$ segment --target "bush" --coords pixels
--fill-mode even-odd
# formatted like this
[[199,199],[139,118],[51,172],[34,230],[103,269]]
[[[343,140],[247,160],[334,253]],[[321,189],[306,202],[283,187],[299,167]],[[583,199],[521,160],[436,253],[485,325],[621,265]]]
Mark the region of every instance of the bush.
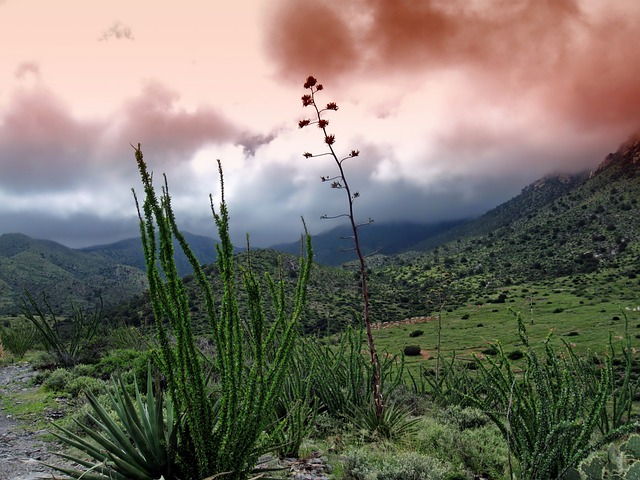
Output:
[[34,326],[28,323],[21,322],[19,323],[15,323],[9,328],[0,327],[0,346],[9,351],[18,359],[22,359],[27,351],[33,348],[36,341],[37,333]]
[[450,473],[451,467],[443,462],[431,457],[412,452],[403,452],[388,454],[381,452],[375,452],[361,448],[346,453],[344,457],[344,479],[355,480],[412,480],[416,479],[427,480],[445,480],[447,473]]
[[439,411],[438,418],[443,421],[457,426],[459,430],[475,429],[483,426],[489,423],[491,421],[482,410],[474,407],[463,407],[456,405],[446,407],[444,410]]
[[71,372],[63,368],[58,368],[51,372],[43,382],[43,387],[48,390],[54,392],[64,392],[66,387],[73,378]]
[[413,338],[418,337],[424,334],[424,331],[422,330],[416,329],[418,330],[413,330],[413,331],[409,333],[409,337]]
[[513,350],[507,354],[507,358],[510,360],[518,360],[523,358],[524,357],[524,353],[520,350]]
[[482,354],[487,355],[496,355],[500,352],[495,344],[490,344],[489,346],[481,351]]
[[461,319],[464,320],[465,320],[469,319],[470,315],[468,313],[464,313],[466,314],[462,315]]
[[77,398],[82,393],[91,393],[95,395],[102,393],[105,389],[105,383],[102,381],[93,377],[85,376],[79,376],[74,378],[68,383],[64,389],[64,392],[69,394],[73,398]]
[[421,354],[421,350],[420,346],[416,345],[408,345],[404,347],[403,351],[405,356],[418,356]]

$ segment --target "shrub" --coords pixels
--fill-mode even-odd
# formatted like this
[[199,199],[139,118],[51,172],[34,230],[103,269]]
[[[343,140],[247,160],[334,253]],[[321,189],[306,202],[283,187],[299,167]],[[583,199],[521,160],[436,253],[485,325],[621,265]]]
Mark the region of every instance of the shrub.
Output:
[[36,329],[30,323],[20,322],[15,322],[12,326],[8,328],[0,326],[0,346],[9,351],[18,359],[22,359],[27,351],[33,348],[36,341],[37,333]]
[[498,347],[494,344],[490,344],[489,346],[481,351],[482,354],[487,355],[496,355],[500,352],[499,351]]
[[417,345],[408,345],[403,348],[404,355],[409,356],[419,356],[421,353],[421,347]]
[[[293,306],[286,301],[285,280],[266,278],[271,296],[273,318],[267,318],[262,289],[249,263],[242,271],[242,283],[245,293],[246,316],[239,311],[233,246],[229,232],[229,212],[225,201],[222,168],[218,161],[222,199],[218,211],[214,207],[211,195],[210,202],[219,237],[216,264],[222,285],[222,301],[217,309],[210,281],[177,225],[166,178],[161,197],[157,196],[139,144],[135,154],[146,197],[141,209],[137,201],[142,240],[158,344],[157,363],[167,382],[167,388],[178,418],[179,457],[182,478],[199,478],[222,475],[228,480],[246,479],[266,446],[259,442],[272,417],[272,412],[282,391],[284,377],[289,365],[300,319],[306,305],[306,290],[313,256],[310,235],[304,235],[305,251],[300,257],[298,280],[293,293]],[[220,386],[220,395],[216,401],[209,396],[208,380],[194,336],[188,295],[175,263],[173,241],[174,237],[192,266],[196,282],[204,299],[204,307],[215,350],[212,366]]]
[[413,338],[418,337],[424,334],[424,331],[422,330],[417,329],[415,330],[414,330],[409,333],[409,337]]
[[93,377],[85,376],[79,376],[74,378],[65,386],[64,391],[69,394],[72,398],[77,398],[82,393],[90,393],[96,395],[102,393],[105,389],[105,383],[102,381]]
[[56,315],[47,300],[44,294],[42,298],[43,307],[28,293],[21,307],[23,315],[29,320],[38,331],[39,337],[45,348],[56,360],[58,365],[69,368],[75,366],[85,356],[93,357],[89,354],[95,336],[102,325],[102,299],[92,315],[87,315],[83,310],[72,305],[72,311],[69,328],[65,330],[62,327],[62,323]]
[[[568,345],[566,355],[557,355],[550,343],[546,341],[544,360],[540,360],[530,344],[522,317],[518,313],[517,317],[519,336],[526,350],[525,374],[519,379],[514,372],[508,356],[503,354],[496,360],[490,358],[478,363],[480,380],[491,390],[486,394],[474,396],[474,403],[486,413],[500,430],[510,449],[511,454],[518,460],[519,473],[516,477],[531,480],[543,480],[561,478],[568,469],[575,466],[602,442],[607,441],[634,426],[611,430],[607,437],[594,441],[599,419],[612,394],[608,368],[600,369],[597,377],[589,377],[590,382],[584,382],[575,372],[573,360],[575,356]],[[593,384],[593,391],[586,387],[587,383]]]
[[395,452],[390,455],[361,448],[348,451],[344,456],[344,479],[355,480],[412,480],[416,479],[427,480],[444,480],[446,475],[452,469],[449,465],[437,459],[414,452]]
[[51,372],[43,382],[43,386],[44,388],[53,392],[64,392],[66,387],[73,377],[70,371],[63,368],[58,368]]
[[523,358],[524,357],[524,353],[520,350],[513,350],[507,354],[507,358],[510,360],[518,360]]
[[470,318],[470,315],[468,313],[464,313],[466,314],[462,315],[461,319],[464,320],[466,320]]

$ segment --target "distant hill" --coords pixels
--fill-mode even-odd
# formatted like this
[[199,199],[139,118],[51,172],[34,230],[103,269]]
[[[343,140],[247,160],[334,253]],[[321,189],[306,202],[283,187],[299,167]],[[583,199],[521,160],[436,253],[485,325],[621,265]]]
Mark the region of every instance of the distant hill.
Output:
[[[91,253],[102,257],[119,264],[131,266],[146,272],[146,265],[142,247],[141,239],[139,237],[119,241],[114,243],[88,247],[80,249],[81,252]],[[216,250],[215,245],[217,241],[211,238],[194,234],[187,232],[182,232],[194,253],[201,264],[206,264],[213,263],[216,258]],[[174,241],[175,260],[179,275],[182,276],[192,273],[192,268],[178,244]]]
[[[461,220],[431,224],[403,223],[374,223],[359,228],[360,241],[365,255],[373,254],[390,255],[412,249],[419,243],[442,234],[465,222]],[[350,226],[345,224],[318,235],[313,235],[314,255],[316,261],[322,265],[337,266],[355,259],[355,253],[351,249],[353,245],[351,238]],[[269,248],[279,251],[295,255],[300,253],[300,241],[275,245]]]
[[44,292],[51,306],[56,313],[69,312],[71,303],[83,308],[93,308],[98,304],[100,295],[106,305],[112,305],[146,288],[146,276],[140,269],[118,263],[95,254],[71,249],[52,241],[34,239],[22,234],[2,234],[0,238],[0,314],[17,314],[26,290],[39,299]]

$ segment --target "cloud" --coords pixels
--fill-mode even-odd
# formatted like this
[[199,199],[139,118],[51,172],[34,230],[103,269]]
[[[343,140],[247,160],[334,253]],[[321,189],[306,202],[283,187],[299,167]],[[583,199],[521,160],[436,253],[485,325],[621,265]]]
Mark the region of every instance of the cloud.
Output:
[[81,121],[73,117],[68,108],[48,90],[39,85],[29,90],[20,90],[13,95],[7,108],[0,118],[0,143],[3,147],[0,151],[0,162],[3,171],[0,180],[0,186],[7,191],[27,193],[43,189],[62,190],[75,186],[84,177],[89,175],[93,162],[93,155],[101,130],[105,125],[100,122],[90,121]]
[[16,69],[14,75],[17,79],[21,80],[28,77],[28,76],[32,76],[39,80],[40,76],[40,69],[38,64],[34,62],[22,62]]
[[[172,192],[183,196],[175,202],[189,209],[196,201],[191,198],[197,196],[198,208],[187,216],[196,227],[198,222],[192,219],[209,217],[207,194],[214,181],[204,182],[192,161],[196,153],[204,149],[240,142],[243,135],[251,140],[252,134],[235,126],[214,109],[204,104],[190,111],[179,106],[178,95],[158,83],[147,85],[140,93],[109,114],[94,118],[85,118],[74,115],[70,108],[52,92],[40,84],[14,91],[5,109],[0,111],[0,164],[2,168],[0,179],[0,213],[7,221],[2,228],[17,231],[28,225],[27,219],[50,215],[54,220],[30,227],[34,235],[39,235],[59,220],[59,225],[77,232],[86,220],[87,238],[94,238],[90,229],[100,232],[106,231],[101,226],[135,216],[129,188],[140,185],[130,143],[140,143],[151,168],[159,173],[166,172],[174,187]],[[209,159],[209,165],[215,164],[215,157]],[[78,238],[73,243],[87,243]]]
[[109,41],[110,39],[123,40],[134,40],[133,34],[131,28],[119,21],[115,21],[111,27],[104,31],[102,35],[98,40],[101,41]]
[[277,60],[281,75],[287,78],[298,80],[307,76],[311,72],[323,78],[334,77],[349,72],[358,67],[359,57],[357,41],[345,15],[341,14],[334,3],[329,3],[306,0],[299,1],[285,1],[276,6],[270,17],[270,22],[267,26],[267,49],[270,55]]
[[163,162],[187,161],[199,149],[211,144],[238,141],[242,135],[239,128],[226,119],[223,114],[204,104],[191,112],[179,106],[179,94],[156,82],[150,82],[145,85],[141,93],[127,102],[114,119],[118,132],[116,141],[120,144],[141,143],[146,150]]
[[398,83],[398,77],[417,76],[424,78],[445,71],[457,70],[465,73],[468,79],[466,88],[474,90],[477,95],[491,95],[496,103],[508,104],[522,95],[534,95],[556,121],[566,121],[588,128],[616,125],[627,129],[638,125],[637,105],[640,98],[640,50],[634,47],[640,9],[634,2],[619,2],[614,5],[603,0],[471,0],[442,1],[330,0],[319,5],[311,0],[282,0],[267,18],[266,50],[276,64],[281,77],[298,83],[309,74],[318,75],[323,81],[349,85],[361,82]]

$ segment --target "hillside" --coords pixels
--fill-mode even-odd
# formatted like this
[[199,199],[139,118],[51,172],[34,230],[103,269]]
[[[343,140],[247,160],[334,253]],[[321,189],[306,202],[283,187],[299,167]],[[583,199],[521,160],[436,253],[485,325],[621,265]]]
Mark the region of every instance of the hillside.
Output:
[[[503,290],[512,285],[563,278],[577,295],[589,286],[601,284],[604,296],[607,284],[622,279],[624,284],[637,284],[636,276],[640,273],[640,219],[637,201],[640,196],[640,141],[625,143],[617,152],[609,155],[592,175],[557,175],[547,176],[524,188],[521,194],[477,219],[444,232],[443,237],[458,232],[457,237],[426,252],[408,252],[392,255],[375,255],[368,259],[373,320],[382,322],[437,313],[440,303],[451,309],[470,303],[505,302]],[[334,330],[352,321],[361,310],[357,269],[352,261],[339,267],[316,266],[309,289],[310,304],[303,329],[308,332]],[[296,261],[294,256],[269,250],[252,251],[252,264],[256,270],[277,274],[279,258],[284,266],[283,275],[292,282],[296,279]],[[150,310],[143,296],[128,305],[121,305],[116,315],[132,323],[151,321]],[[187,277],[194,315],[199,318],[198,296],[191,277]],[[213,267],[207,268],[214,285],[219,289]],[[239,264],[246,260],[246,253],[238,257]]]
[[[489,295],[495,295],[500,287],[525,282],[572,276],[578,284],[582,275],[603,272],[632,279],[640,272],[640,221],[638,202],[640,195],[640,141],[626,142],[616,153],[609,155],[587,179],[546,177],[525,188],[520,195],[463,227],[468,233],[422,254],[410,253],[379,259],[373,277],[386,284],[385,297],[390,300],[403,291],[416,306],[428,300],[429,292],[436,282],[434,272],[446,272],[449,295],[458,304],[469,300],[481,301]],[[538,198],[538,207],[530,208],[532,198]],[[517,205],[522,205],[522,214],[518,213]]]
[[[416,249],[414,245],[424,243],[435,237],[443,235],[465,222],[461,220],[430,224],[420,224],[404,222],[394,223],[373,223],[360,229],[360,238],[363,251],[367,254],[378,253],[384,255],[392,255],[403,251]],[[312,236],[314,248],[314,257],[317,262],[324,265],[337,266],[356,259],[355,253],[351,249],[352,245],[350,227],[346,223],[326,232]],[[269,248],[282,252],[296,255],[300,252],[299,242],[294,242],[275,245]]]
[[[139,237],[119,241],[114,243],[88,247],[80,249],[80,251],[98,255],[118,264],[131,266],[146,272],[146,267],[141,240]],[[202,264],[206,264],[214,262],[216,258],[216,251],[215,247],[216,241],[208,237],[197,235],[187,232],[182,232],[195,255]],[[175,256],[178,273],[182,276],[192,273],[192,269],[186,257],[179,247],[179,245],[174,241]]]
[[21,234],[5,234],[0,236],[0,315],[17,314],[26,290],[39,299],[44,292],[55,312],[68,312],[72,301],[77,306],[91,308],[98,304],[100,295],[106,305],[112,305],[130,296],[132,292],[141,292],[146,286],[146,278],[144,272],[136,268],[111,261],[100,256],[71,249],[52,241],[33,239]]

